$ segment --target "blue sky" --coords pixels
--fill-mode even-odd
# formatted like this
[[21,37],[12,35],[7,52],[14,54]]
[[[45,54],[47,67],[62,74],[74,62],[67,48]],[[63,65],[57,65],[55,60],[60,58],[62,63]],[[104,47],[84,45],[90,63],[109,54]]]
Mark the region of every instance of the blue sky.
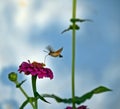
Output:
[[[68,0],[9,0],[1,0],[0,3],[0,94],[0,109],[17,109],[22,102],[25,98],[24,97],[19,90],[15,88],[14,84],[10,83],[7,77],[8,73],[12,71],[17,72],[18,67],[21,62],[29,60],[43,62],[46,53],[42,51],[45,50],[46,46],[51,45],[55,49],[62,47],[64,48],[62,54],[64,58],[55,58],[49,57],[46,61],[46,65],[52,69],[54,73],[54,80],[45,79],[37,81],[38,89],[40,93],[54,93],[62,97],[71,97],[71,35],[71,31],[65,33],[61,35],[60,33],[69,26],[70,22],[71,14],[72,1]],[[81,95],[101,85],[107,86],[113,90],[112,92],[96,95],[90,100],[87,101],[83,104],[88,105],[88,108],[93,109],[107,109],[111,108],[118,109],[120,108],[120,90],[119,86],[120,80],[120,20],[119,22],[120,16],[120,0],[79,0],[77,7],[77,18],[83,18],[92,19],[94,22],[87,22],[79,24],[80,28],[77,32],[76,45],[76,95]],[[39,102],[42,109],[63,109],[68,105],[64,104],[57,104],[53,99],[48,99],[52,104],[48,104],[41,102]],[[27,77],[27,82],[23,86],[30,96],[32,93],[30,90],[30,76],[25,76],[19,73],[19,79],[21,80]],[[30,108],[28,106],[26,109]]]

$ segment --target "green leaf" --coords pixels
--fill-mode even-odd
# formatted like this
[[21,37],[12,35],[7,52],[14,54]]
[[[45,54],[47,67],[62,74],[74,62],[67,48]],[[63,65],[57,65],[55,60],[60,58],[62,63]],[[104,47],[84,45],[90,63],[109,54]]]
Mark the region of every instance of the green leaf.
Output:
[[16,87],[18,88],[27,80],[23,80],[23,81],[17,84]]
[[73,19],[73,18],[69,20],[74,23],[75,22],[80,22],[80,23],[88,21],[90,22],[94,22],[90,19],[81,19],[79,18]]
[[36,99],[40,99],[45,102],[50,104],[50,102],[49,102],[42,96],[37,92],[36,91],[35,96],[38,98]]
[[102,93],[107,91],[111,91],[111,89],[109,89],[103,86],[99,86],[99,87],[93,90],[92,92],[95,94],[97,94]]
[[53,94],[49,95],[51,94],[43,94],[43,97],[47,97],[55,99],[58,103],[64,103],[71,104],[73,102],[77,104],[80,104],[84,102],[89,99],[91,99],[94,94],[97,94],[109,91],[111,91],[111,89],[109,89],[103,86],[100,86],[87,93],[80,97],[76,96],[76,97],[73,98],[75,99],[70,98],[66,99],[67,98],[61,98]]
[[97,94],[109,91],[111,91],[111,89],[109,89],[103,86],[100,86],[87,93],[80,97],[75,97],[75,103],[80,104],[84,102],[88,99],[91,99],[94,94]]
[[19,109],[24,109],[24,108],[29,102],[28,98],[27,100],[23,102],[23,103]]
[[65,99],[64,97],[64,99],[57,96],[53,94],[49,95],[51,94],[43,94],[43,97],[47,97],[55,99],[58,103],[62,103],[61,102],[70,104],[71,102],[72,104],[72,99],[71,98]]
[[[61,32],[61,34],[62,34],[73,29],[73,25],[69,25],[69,27]],[[76,24],[75,25],[75,29],[78,30],[81,28]]]
[[93,93],[91,92],[89,92],[80,97],[76,97],[75,96],[74,101],[76,104],[80,104],[84,102],[88,99],[90,99],[93,95]]

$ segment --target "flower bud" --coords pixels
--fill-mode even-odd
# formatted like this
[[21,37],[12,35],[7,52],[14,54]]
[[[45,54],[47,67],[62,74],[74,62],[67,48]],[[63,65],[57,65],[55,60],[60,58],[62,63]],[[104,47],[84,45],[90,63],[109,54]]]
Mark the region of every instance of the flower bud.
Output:
[[9,73],[8,76],[9,80],[13,82],[17,81],[17,73],[13,72]]

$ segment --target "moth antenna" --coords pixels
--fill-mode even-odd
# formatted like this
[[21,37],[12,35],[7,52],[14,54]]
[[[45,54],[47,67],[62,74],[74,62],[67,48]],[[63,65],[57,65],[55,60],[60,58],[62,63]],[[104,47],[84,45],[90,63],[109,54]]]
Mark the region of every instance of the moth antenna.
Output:
[[44,52],[49,53],[48,51],[44,50],[43,49]]

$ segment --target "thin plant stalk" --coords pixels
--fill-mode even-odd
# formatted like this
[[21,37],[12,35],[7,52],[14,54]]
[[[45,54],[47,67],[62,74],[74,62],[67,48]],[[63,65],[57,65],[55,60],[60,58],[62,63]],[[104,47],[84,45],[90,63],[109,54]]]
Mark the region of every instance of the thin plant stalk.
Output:
[[[35,99],[36,97],[35,93],[37,92],[36,85],[37,76],[32,76],[31,80],[32,78],[32,86]],[[38,109],[38,102],[36,98],[35,103],[35,109]]]
[[[77,108],[75,106],[74,100],[75,94],[75,55],[76,41],[76,31],[75,27],[76,23],[74,21],[73,23],[72,36],[72,98],[73,100],[72,105],[73,109]],[[73,0],[73,2],[72,6],[73,4],[72,9],[72,19],[76,19],[76,8],[77,0]]]
[[[18,87],[25,97],[28,99],[29,97],[22,87],[20,86]],[[33,103],[31,101],[30,103],[33,108],[34,109],[35,109],[35,107]],[[18,83],[19,85],[18,81],[15,81],[16,86]]]

